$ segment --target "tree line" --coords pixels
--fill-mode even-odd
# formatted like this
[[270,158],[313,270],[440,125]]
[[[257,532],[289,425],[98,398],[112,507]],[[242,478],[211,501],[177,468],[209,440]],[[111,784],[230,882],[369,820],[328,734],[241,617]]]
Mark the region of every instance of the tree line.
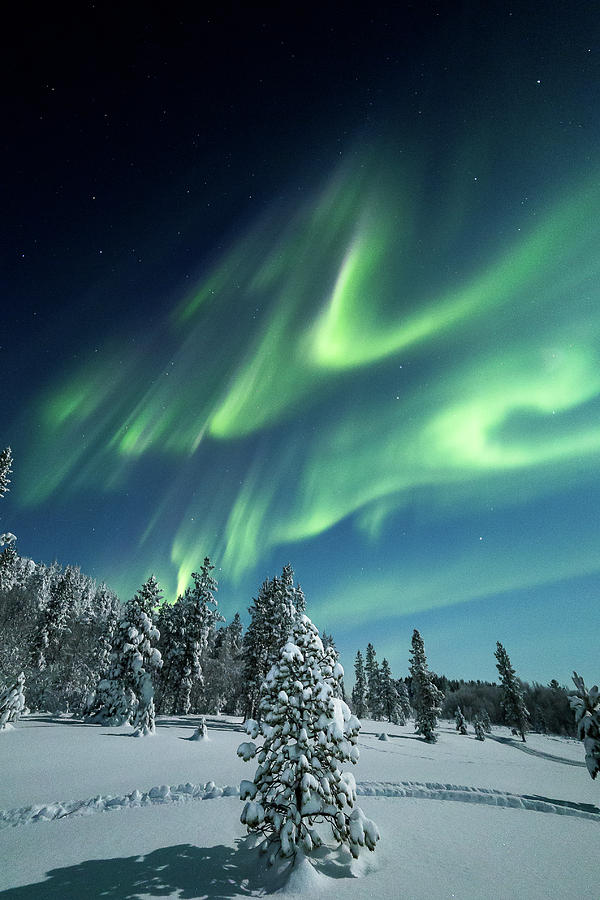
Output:
[[[293,631],[304,618],[306,599],[290,565],[284,566],[281,575],[264,581],[249,609],[250,623],[245,633],[238,612],[227,626],[217,607],[217,584],[209,557],[192,576],[192,584],[172,604],[166,601],[153,575],[124,606],[114,593],[74,567],[36,563],[17,554],[15,535],[9,532],[0,535],[0,660],[0,728],[25,709],[24,686],[29,708],[54,712],[70,711],[112,725],[132,724],[140,736],[154,732],[156,713],[178,715],[193,712],[224,712],[251,720],[260,715],[261,697],[270,672]],[[373,643],[367,646],[365,658],[357,651],[351,704],[354,715],[403,723],[413,715],[417,734],[434,743],[438,718],[455,716],[458,730],[463,734],[470,718],[480,739],[492,723],[508,723],[523,740],[529,729],[577,734],[586,747],[586,762],[593,778],[600,768],[600,702],[597,686],[588,691],[582,679],[574,672],[575,697],[554,680],[547,686],[525,684],[518,679],[504,646],[498,641],[495,653],[501,683],[452,681],[429,670],[422,636],[413,630],[409,679],[394,679],[387,658],[379,665]],[[9,447],[0,454],[0,499],[7,493],[13,458]],[[323,634],[321,642],[337,663],[338,656],[332,636]],[[342,670],[335,682],[341,701],[346,701]],[[575,710],[575,729],[570,711]]]

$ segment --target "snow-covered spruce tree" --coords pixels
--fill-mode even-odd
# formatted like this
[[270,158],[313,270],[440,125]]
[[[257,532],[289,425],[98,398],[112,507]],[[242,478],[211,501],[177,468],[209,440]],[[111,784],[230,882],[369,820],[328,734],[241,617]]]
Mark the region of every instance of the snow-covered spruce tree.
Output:
[[492,725],[490,717],[488,710],[484,707],[479,711],[478,717],[480,721],[485,732],[490,733],[492,732]]
[[[399,700],[394,680],[393,680],[388,660],[384,657],[379,672],[380,679],[379,688],[379,692],[382,715],[387,718],[389,722],[397,724],[402,716],[399,704]],[[403,720],[401,724],[405,724]]]
[[463,714],[460,706],[458,706],[456,712],[455,719],[456,729],[460,734],[465,735],[468,733],[467,724],[466,720]]
[[5,545],[0,555],[0,592],[7,593],[14,587],[16,578],[18,562],[18,554],[13,541]]
[[530,727],[529,714],[523,698],[523,692],[507,652],[501,643],[497,642],[495,654],[497,661],[496,667],[499,671],[502,693],[501,705],[506,724],[515,729],[520,734],[522,741],[526,742],[525,735]]
[[[323,630],[321,638],[325,650],[330,648],[333,650],[335,661],[338,662],[340,657],[339,653],[336,648],[335,641],[332,634],[328,634]],[[343,676],[336,688],[339,692],[339,696],[344,700],[346,700],[345,686]]]
[[476,717],[473,723],[476,739],[480,741],[484,741],[485,739],[484,727],[480,719]]
[[159,630],[164,627],[160,647],[163,659],[163,670],[160,682],[159,711],[177,714],[188,714],[192,708],[192,694],[198,696],[203,685],[203,661],[207,653],[210,635],[217,623],[225,620],[217,611],[217,601],[215,596],[218,586],[211,573],[214,567],[206,556],[199,573],[192,573],[193,587],[187,588],[174,604],[162,604],[158,621]]
[[419,631],[415,629],[413,633],[411,654],[412,658],[409,668],[412,678],[416,733],[420,734],[430,743],[436,742],[437,738],[435,731],[444,696],[434,683],[433,675],[428,668],[424,647],[424,643]]
[[12,463],[13,461],[11,448],[7,446],[0,454],[0,499],[9,491],[8,485],[10,484],[10,480],[8,476],[12,473]]
[[140,591],[125,606],[115,634],[108,676],[99,683],[94,706],[91,716],[92,720],[107,725],[119,726],[125,724],[133,725],[138,736],[152,734],[155,730],[155,714],[152,675],[162,664],[160,653],[156,647],[160,634],[146,611],[148,607],[148,596],[154,586],[147,581]]
[[379,720],[382,714],[381,709],[379,664],[376,658],[376,652],[372,643],[368,643],[366,651],[365,666],[365,670],[367,682],[367,704],[370,717],[375,720]]
[[[0,556],[0,590],[7,591],[13,586],[17,556],[16,550],[13,546],[17,538],[11,532],[7,532],[0,535],[0,547],[5,547]],[[9,475],[12,471],[12,452],[10,447],[8,447],[0,453],[0,500],[8,491],[10,482]]]
[[600,771],[600,694],[598,686],[593,686],[589,691],[585,686],[583,678],[574,671],[573,678],[576,688],[576,692],[570,699],[570,703],[575,713],[578,738],[583,742],[585,751],[585,761],[591,778],[595,779]]
[[299,595],[289,586],[293,584],[293,574],[291,567],[285,566],[281,579],[276,575],[273,579],[264,581],[257,596],[249,610],[251,620],[244,638],[244,679],[245,683],[244,714],[247,718],[254,718],[260,715],[259,704],[261,686],[268,672],[278,656],[281,647],[286,641],[294,622],[300,613],[299,609],[294,605],[297,601],[302,609],[305,603],[303,594]]
[[412,715],[412,710],[407,685],[401,678],[396,683],[396,687],[398,695],[398,699],[401,716],[404,720],[404,723],[410,719]]
[[94,617],[90,623],[91,635],[94,639],[90,660],[89,673],[85,694],[82,698],[82,712],[87,715],[99,682],[110,666],[110,657],[115,635],[119,622],[120,604],[117,597],[109,590],[105,584],[101,584],[97,590],[94,599]]
[[12,686],[0,693],[0,731],[10,728],[17,722],[21,715],[27,712],[25,701],[24,691],[25,675],[21,672]]
[[363,658],[360,650],[357,651],[354,667],[355,669],[355,684],[352,691],[352,703],[355,714],[359,719],[365,717],[367,709],[367,701],[366,696],[367,690],[366,677],[364,667]]
[[150,619],[154,620],[157,616],[159,607],[163,599],[163,593],[155,576],[152,574],[135,595],[137,603],[140,608]]
[[243,710],[243,664],[242,651],[243,627],[239,613],[236,613],[233,619],[227,626],[219,628],[215,633],[208,655],[203,664],[204,685],[203,696],[205,707],[208,712],[218,713],[222,711],[230,715],[240,715]]
[[292,605],[298,615],[304,614],[306,609],[306,602],[304,594],[299,583],[294,584],[294,572],[292,566],[288,563],[283,567],[281,579],[282,588],[287,599]]
[[260,748],[253,742],[243,742],[238,749],[238,755],[247,760],[257,757],[258,765],[253,781],[241,781],[241,799],[246,800],[241,819],[250,832],[262,833],[267,841],[264,846],[271,864],[277,856],[294,857],[299,850],[307,854],[322,844],[316,825],[329,821],[335,841],[348,845],[353,856],[357,858],[361,845],[373,851],[379,836],[378,829],[355,804],[356,788],[352,773],[341,772],[340,765],[345,762],[356,763],[359,755],[357,741],[360,723],[335,691],[344,671],[329,648],[325,650],[316,627],[304,614],[295,623],[289,640],[282,648],[262,687],[260,703],[261,723],[247,719],[246,730],[254,740],[260,733],[264,740]]

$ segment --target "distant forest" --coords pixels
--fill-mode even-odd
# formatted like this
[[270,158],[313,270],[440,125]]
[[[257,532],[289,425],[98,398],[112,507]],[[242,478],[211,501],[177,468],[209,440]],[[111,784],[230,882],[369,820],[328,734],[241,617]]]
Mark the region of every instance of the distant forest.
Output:
[[[0,693],[20,681],[30,710],[93,716],[101,710],[105,721],[130,721],[135,708],[145,709],[142,728],[153,730],[154,714],[223,713],[251,718],[257,714],[262,684],[298,618],[305,612],[306,600],[289,564],[280,575],[264,581],[248,609],[250,620],[245,630],[238,612],[228,624],[218,610],[212,564],[207,557],[191,578],[193,584],[173,603],[166,602],[153,575],[124,605],[108,587],[83,574],[78,566],[37,563],[18,554],[15,536],[7,531],[0,539]],[[383,721],[405,722],[421,704],[419,676],[422,668],[436,714],[448,719],[463,715],[468,722],[486,725],[513,724],[514,714],[507,708],[505,687],[491,682],[458,680],[428,672],[421,636],[413,633],[413,655],[417,635],[423,664],[406,677],[394,677],[386,658],[379,664],[373,644],[367,646],[365,657],[357,650],[354,688],[348,697],[342,679],[340,689],[356,715]],[[576,728],[568,690],[554,679],[549,685],[527,684],[517,679],[503,648],[518,701],[526,709],[526,728],[537,732],[576,736]],[[9,447],[0,454],[0,498],[9,490],[12,456]],[[322,644],[337,656],[334,635],[322,633]],[[121,697],[113,697],[116,684]]]

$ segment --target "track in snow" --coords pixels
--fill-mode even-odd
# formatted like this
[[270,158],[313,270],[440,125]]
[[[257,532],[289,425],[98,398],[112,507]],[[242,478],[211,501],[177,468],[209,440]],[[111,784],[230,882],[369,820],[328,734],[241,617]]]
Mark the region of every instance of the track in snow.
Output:
[[[0,810],[0,828],[11,827],[66,818],[73,816],[86,816],[98,812],[165,804],[239,796],[239,786],[217,786],[211,781],[203,785],[187,783],[176,786],[163,785],[154,787],[146,792],[135,791],[122,796],[100,795],[86,800],[57,802],[44,805],[40,804],[11,810]],[[600,822],[600,809],[592,804],[584,804],[531,795],[520,795],[488,788],[477,788],[438,783],[400,782],[357,782],[357,795],[390,798],[412,798],[455,801],[521,809],[577,817]]]

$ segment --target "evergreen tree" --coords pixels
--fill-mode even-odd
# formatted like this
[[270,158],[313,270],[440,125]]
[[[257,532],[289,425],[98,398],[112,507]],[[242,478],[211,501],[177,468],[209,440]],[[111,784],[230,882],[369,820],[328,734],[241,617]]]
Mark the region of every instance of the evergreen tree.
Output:
[[480,741],[484,741],[485,739],[484,728],[480,718],[476,717],[473,723],[475,732],[476,739]]
[[[333,635],[327,633],[323,630],[321,637],[322,642],[325,650],[332,649],[335,657],[336,662],[338,662],[340,657],[336,647]],[[337,685],[336,690],[339,690],[341,699],[346,700],[345,686],[343,676]]]
[[356,655],[355,664],[355,684],[352,691],[352,703],[355,714],[360,719],[366,717],[367,707],[367,686],[362,653],[358,650]]
[[259,703],[261,685],[272,665],[277,658],[281,648],[287,641],[293,625],[300,613],[294,603],[299,602],[301,609],[305,602],[303,595],[293,588],[293,571],[290,566],[285,566],[281,578],[276,576],[272,579],[264,581],[258,594],[249,610],[251,620],[244,638],[244,680],[245,684],[244,713],[247,718],[260,716]]
[[12,461],[13,461],[11,448],[9,446],[0,453],[0,499],[9,491],[10,480],[8,476],[12,473]]
[[246,800],[241,819],[250,832],[262,833],[266,840],[270,863],[278,856],[295,857],[299,849],[306,855],[321,845],[322,840],[315,827],[318,822],[329,821],[335,840],[348,845],[353,856],[358,857],[360,845],[373,850],[379,837],[378,829],[355,804],[356,788],[353,776],[340,770],[340,765],[345,762],[356,763],[359,755],[357,741],[360,723],[337,694],[343,671],[330,648],[325,651],[316,626],[305,616],[300,616],[295,622],[290,639],[282,648],[262,687],[260,705],[261,723],[247,719],[246,730],[253,739],[260,733],[264,739],[261,748],[253,742],[243,742],[238,749],[238,755],[247,761],[257,756],[258,764],[253,781],[242,781],[240,788],[241,799]]
[[5,546],[0,555],[0,592],[7,593],[13,588],[15,584],[19,556],[12,542]]
[[383,715],[387,717],[388,721],[397,724],[401,715],[400,705],[395,683],[392,677],[390,666],[386,658],[384,658],[381,665],[379,673],[380,677],[379,687],[380,707]]
[[228,715],[238,715],[242,713],[244,688],[243,679],[243,627],[239,613],[236,613],[232,621],[226,627],[220,628],[216,634],[211,656],[206,661],[205,703],[208,711],[217,713],[222,710]]
[[484,708],[479,712],[478,717],[485,732],[490,733],[492,732],[492,725],[489,714],[486,708]]
[[600,769],[600,694],[598,686],[594,686],[588,691],[581,676],[574,671],[573,675],[576,691],[570,702],[575,714],[578,738],[583,742],[585,751],[585,761],[591,778],[595,779]]
[[409,669],[412,677],[413,701],[415,716],[415,728],[417,733],[423,735],[426,741],[433,743],[437,740],[435,730],[437,723],[437,719],[441,712],[441,706],[444,696],[434,683],[434,677],[428,668],[424,647],[424,643],[419,631],[415,629],[413,633],[411,654],[412,658]]
[[202,655],[208,644],[210,631],[215,625],[216,621],[223,621],[222,617],[216,612],[217,602],[214,596],[218,584],[211,574],[214,567],[207,556],[199,573],[192,573],[195,587],[186,590],[183,600],[184,626],[183,633],[184,640],[180,658],[181,674],[175,712],[186,714],[190,711],[190,697],[195,682],[202,684],[203,679],[202,668]]
[[150,619],[154,620],[158,614],[159,607],[163,599],[163,593],[157,581],[156,577],[152,574],[136,594],[137,603],[139,607]]
[[110,667],[106,678],[99,683],[91,718],[106,725],[132,724],[136,729],[136,735],[147,735],[155,732],[155,711],[153,693],[152,675],[162,664],[161,655],[156,646],[160,635],[147,612],[149,595],[159,587],[149,579],[142,588],[125,606],[117,628],[111,655]]
[[0,693],[0,731],[10,728],[19,720],[20,716],[27,712],[25,701],[24,690],[25,676],[22,671],[13,685]]
[[412,717],[412,711],[407,684],[400,678],[396,683],[400,713],[403,720],[402,725]]
[[456,729],[460,734],[465,735],[468,733],[467,724],[466,720],[463,714],[460,706],[458,706],[456,712],[455,721],[456,725]]
[[158,619],[159,628],[165,628],[160,646],[163,661],[163,667],[158,700],[158,707],[161,712],[170,712],[176,714],[188,714],[192,707],[192,692],[197,697],[201,696],[204,684],[203,669],[211,637],[217,623],[224,619],[217,611],[217,602],[214,595],[217,589],[217,583],[211,573],[214,568],[207,556],[199,573],[191,574],[195,586],[186,590],[173,605],[162,604]]
[[525,734],[530,727],[529,714],[524,702],[522,690],[507,652],[501,643],[497,641],[497,647],[495,654],[497,661],[496,667],[499,671],[502,691],[502,697],[501,704],[506,724],[516,729],[520,735],[523,742],[525,742]]
[[294,587],[294,572],[292,566],[288,563],[283,567],[281,579],[281,584],[287,601],[291,604],[297,615],[301,615],[305,613],[306,605],[305,596],[298,582]]
[[63,638],[69,626],[69,621],[75,600],[75,577],[72,569],[68,566],[56,582],[51,584],[48,602],[42,612],[39,630],[38,645],[40,656],[40,670],[57,661],[60,656]]
[[367,680],[367,704],[370,716],[373,720],[379,720],[381,717],[381,705],[379,685],[380,680],[379,667],[376,657],[376,652],[372,643],[368,643],[366,651],[365,671]]
[[[14,583],[16,564],[18,557],[14,544],[17,538],[10,531],[0,535],[0,547],[5,547],[0,556],[0,591],[7,591],[11,589]],[[0,499],[8,492],[10,481],[9,476],[12,472],[12,449],[8,447],[0,453]]]

